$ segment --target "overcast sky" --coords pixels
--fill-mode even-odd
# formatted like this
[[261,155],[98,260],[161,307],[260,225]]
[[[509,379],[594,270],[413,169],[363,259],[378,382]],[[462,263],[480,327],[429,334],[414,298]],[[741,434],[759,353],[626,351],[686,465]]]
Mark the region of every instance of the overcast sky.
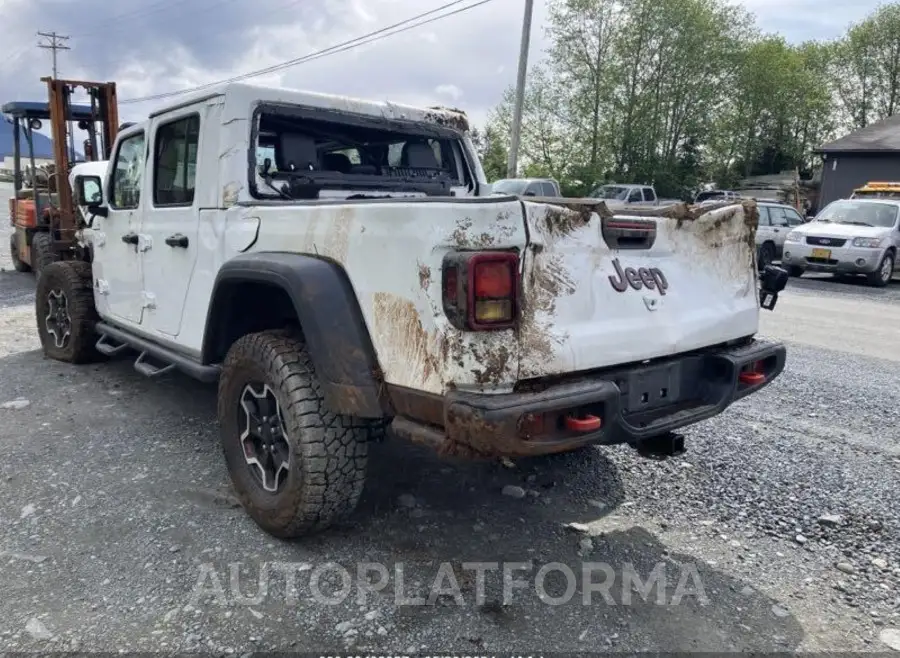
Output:
[[[59,77],[117,81],[120,100],[185,88],[261,68],[337,44],[446,4],[449,0],[86,0],[0,0],[0,49],[0,100],[44,100],[46,93],[38,78],[51,72],[51,53],[36,47],[38,29],[68,35],[70,50],[59,52]],[[514,82],[524,0],[493,0],[483,6],[381,41],[252,80],[261,83],[423,105],[445,104],[463,108],[480,125],[505,88]],[[764,30],[781,33],[790,41],[837,38],[850,22],[858,21],[875,8],[878,0],[743,0]],[[545,0],[536,0],[531,58],[539,58],[546,43],[544,36]],[[165,100],[121,106],[121,120],[138,120]]]

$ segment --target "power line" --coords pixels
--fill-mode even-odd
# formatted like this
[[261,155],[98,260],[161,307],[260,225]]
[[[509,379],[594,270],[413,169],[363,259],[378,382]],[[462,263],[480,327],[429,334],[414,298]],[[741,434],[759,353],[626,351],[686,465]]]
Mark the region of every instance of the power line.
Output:
[[156,94],[118,101],[120,105],[168,98],[211,88],[221,84],[240,81],[278,71],[331,55],[336,54],[423,26],[475,8],[493,1],[494,0],[480,0],[471,4],[422,21],[418,20],[460,4],[467,0],[455,0],[434,9],[355,38],[303,56],[261,69],[187,89]]
[[64,45],[64,42],[68,40],[70,36],[58,35],[55,31],[50,33],[42,32],[38,32],[36,36],[43,37],[49,41],[45,42],[38,42],[38,48],[48,49],[52,51],[52,56],[53,78],[57,79],[57,50],[72,50],[69,46]]

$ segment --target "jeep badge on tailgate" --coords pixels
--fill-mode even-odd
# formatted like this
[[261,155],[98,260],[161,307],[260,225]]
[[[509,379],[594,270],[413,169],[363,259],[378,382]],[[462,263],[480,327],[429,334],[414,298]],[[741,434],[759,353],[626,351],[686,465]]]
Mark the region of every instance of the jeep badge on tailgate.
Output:
[[639,290],[643,287],[650,289],[658,289],[661,295],[665,295],[668,287],[668,283],[665,276],[661,270],[655,267],[649,268],[642,267],[636,270],[631,267],[623,269],[617,257],[612,261],[617,276],[609,276],[609,280],[613,288],[619,292],[625,292],[630,285],[634,290]]

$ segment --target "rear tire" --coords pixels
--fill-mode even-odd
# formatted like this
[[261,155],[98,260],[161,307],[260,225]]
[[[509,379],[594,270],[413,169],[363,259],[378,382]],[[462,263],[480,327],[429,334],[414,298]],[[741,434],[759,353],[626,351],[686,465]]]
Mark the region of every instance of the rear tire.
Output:
[[85,363],[96,359],[98,355],[95,346],[98,339],[95,328],[99,319],[94,305],[91,264],[79,261],[57,261],[44,266],[38,281],[36,295],[36,315],[38,332],[45,356],[58,360],[71,363]]
[[801,277],[805,272],[804,268],[796,266],[789,266],[789,272],[790,276],[795,277]]
[[867,275],[867,281],[870,286],[879,287],[884,287],[888,285],[892,279],[895,262],[895,258],[893,253],[889,251],[885,255],[879,264],[878,268],[873,272]]
[[39,281],[43,272],[48,266],[54,262],[50,234],[46,232],[40,232],[33,235],[31,248],[32,262],[31,266],[37,281]]
[[17,237],[15,231],[10,237],[10,254],[12,263],[16,272],[27,272],[31,270],[31,267],[20,258],[19,253]]
[[218,413],[225,458],[237,494],[251,518],[266,532],[280,538],[290,538],[322,530],[352,512],[358,503],[365,481],[370,423],[363,420],[334,414],[325,407],[323,395],[305,344],[289,331],[265,331],[244,336],[234,343],[226,356],[219,382]]

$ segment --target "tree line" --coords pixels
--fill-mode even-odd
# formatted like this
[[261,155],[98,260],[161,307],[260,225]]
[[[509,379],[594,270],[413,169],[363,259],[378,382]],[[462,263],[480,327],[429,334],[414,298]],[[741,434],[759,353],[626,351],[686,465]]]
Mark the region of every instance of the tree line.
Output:
[[[881,6],[859,24],[851,25],[840,39],[792,44],[777,35],[762,33],[749,12],[722,0],[549,0],[548,51],[539,63],[531,67],[526,88],[519,156],[521,176],[549,176],[559,180],[565,194],[580,196],[604,181],[654,183],[661,196],[688,198],[701,184],[712,181],[727,189],[742,178],[794,169],[807,178],[820,161],[814,150],[831,139],[900,111],[900,2]],[[505,177],[514,89],[509,87],[484,128],[474,134],[489,180]]]

